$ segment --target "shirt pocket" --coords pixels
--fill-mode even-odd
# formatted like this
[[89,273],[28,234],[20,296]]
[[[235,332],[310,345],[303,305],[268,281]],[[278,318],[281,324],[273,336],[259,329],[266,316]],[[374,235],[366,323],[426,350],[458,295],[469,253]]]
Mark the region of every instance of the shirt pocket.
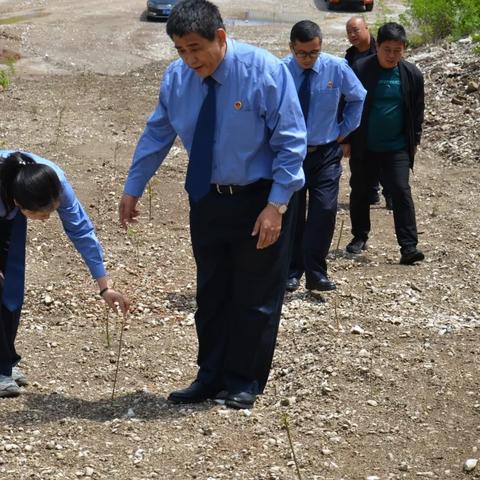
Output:
[[319,89],[314,91],[312,97],[315,110],[322,112],[328,112],[332,114],[336,112],[338,107],[340,96],[340,90],[337,88],[329,88],[327,89]]
[[237,101],[233,105],[225,111],[224,122],[224,130],[227,140],[227,144],[234,145],[244,151],[248,151],[263,138],[264,132],[264,126],[258,112],[250,103]]

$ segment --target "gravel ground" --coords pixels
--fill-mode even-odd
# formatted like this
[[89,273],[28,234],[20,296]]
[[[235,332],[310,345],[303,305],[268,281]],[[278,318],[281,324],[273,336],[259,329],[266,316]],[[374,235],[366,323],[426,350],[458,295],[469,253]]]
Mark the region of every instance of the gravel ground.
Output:
[[[422,248],[428,257],[420,266],[400,267],[391,214],[381,205],[373,208],[373,233],[368,252],[355,258],[343,252],[349,235],[347,164],[343,175],[338,221],[330,259],[331,274],[340,288],[335,293],[317,297],[302,289],[286,297],[274,366],[267,389],[252,412],[227,410],[210,402],[190,408],[167,405],[165,398],[172,389],[185,385],[195,376],[194,267],[189,241],[187,203],[183,188],[187,157],[178,143],[152,183],[151,195],[144,197],[141,223],[127,235],[117,225],[116,206],[135,143],[156,100],[160,77],[173,53],[160,23],[141,22],[143,1],[84,1],[74,16],[75,2],[67,1],[0,1],[1,18],[36,11],[28,21],[0,26],[0,46],[22,54],[12,86],[0,94],[0,148],[25,148],[52,159],[64,168],[95,223],[105,247],[107,263],[116,287],[129,293],[135,306],[126,325],[106,312],[87,273],[63,233],[58,219],[29,224],[27,298],[18,344],[31,383],[19,398],[0,401],[0,478],[7,480],[34,479],[133,479],[266,480],[447,479],[480,478],[479,466],[466,473],[480,456],[479,337],[479,208],[478,134],[479,92],[465,93],[470,82],[478,81],[478,68],[469,43],[428,48],[412,53],[427,79],[427,118],[425,139],[418,156],[412,182]],[[286,6],[271,1],[219,2],[227,18],[238,18],[230,33],[285,55],[291,21],[303,16],[318,19],[326,31],[325,48],[340,54],[346,47],[342,29],[349,12],[326,13],[323,1],[294,0]],[[121,327],[124,339],[115,399],[111,401]],[[402,6],[385,1],[376,5],[377,15],[396,15]],[[275,24],[244,24],[246,10],[263,21],[275,12]]]

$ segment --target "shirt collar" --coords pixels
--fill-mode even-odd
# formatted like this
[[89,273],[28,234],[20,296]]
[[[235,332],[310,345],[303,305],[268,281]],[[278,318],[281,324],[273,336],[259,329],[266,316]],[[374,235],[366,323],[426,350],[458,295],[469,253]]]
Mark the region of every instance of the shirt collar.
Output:
[[[321,53],[311,68],[311,70],[318,74],[319,73],[320,67],[323,61],[323,53]],[[293,54],[291,54],[292,60],[294,64],[294,68],[298,76],[302,75],[304,70],[298,63],[295,58]]]
[[227,38],[227,45],[225,55],[223,59],[215,71],[211,76],[214,78],[217,83],[221,84],[225,83],[234,60],[234,46],[233,41]]

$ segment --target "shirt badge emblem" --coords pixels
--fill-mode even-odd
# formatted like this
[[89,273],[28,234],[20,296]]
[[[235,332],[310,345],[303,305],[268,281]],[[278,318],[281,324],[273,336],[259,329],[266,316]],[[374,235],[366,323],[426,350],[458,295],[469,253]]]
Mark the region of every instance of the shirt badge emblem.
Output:
[[335,86],[334,85],[332,80],[329,80],[327,84],[327,88],[330,89],[331,89]]
[[234,108],[237,110],[240,110],[241,109],[243,105],[241,101],[236,101],[234,104]]

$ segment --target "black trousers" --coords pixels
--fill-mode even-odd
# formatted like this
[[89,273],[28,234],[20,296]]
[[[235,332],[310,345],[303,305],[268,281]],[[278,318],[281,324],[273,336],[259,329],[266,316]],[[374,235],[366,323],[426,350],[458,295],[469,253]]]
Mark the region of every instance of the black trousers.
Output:
[[372,178],[380,178],[391,196],[396,236],[402,252],[415,248],[418,241],[414,203],[412,197],[409,183],[410,159],[406,150],[387,152],[368,152],[361,158],[352,155],[350,162],[351,175],[350,214],[353,236],[366,241],[371,230],[369,196]]
[[[342,171],[341,161],[343,154],[341,147],[336,141],[319,147],[317,151],[308,154],[304,161],[303,166],[306,180],[304,188],[296,194],[298,198],[294,235],[293,251],[289,271],[289,278],[300,278],[305,273],[307,282],[318,282],[327,278],[327,264],[326,260],[331,244],[335,228],[339,188],[339,183]],[[308,194],[308,209],[307,206],[307,192]]]
[[[0,375],[11,376],[12,368],[21,360],[15,349],[15,340],[19,324],[21,309],[11,313],[3,304],[0,307]],[[13,220],[8,220],[0,219],[0,272],[4,273],[10,240],[10,236]],[[3,281],[0,276],[0,298],[2,297],[3,291]]]
[[191,203],[190,216],[191,238],[197,269],[197,311],[195,317],[198,340],[198,359],[199,371],[197,379],[205,383],[227,389],[229,392],[248,391],[255,394],[262,393],[268,378],[274,351],[283,301],[290,254],[292,204],[283,218],[281,234],[276,243],[264,249],[256,249],[257,238],[251,235],[256,219],[267,203],[271,185],[264,182],[232,195],[212,191],[198,203]]

